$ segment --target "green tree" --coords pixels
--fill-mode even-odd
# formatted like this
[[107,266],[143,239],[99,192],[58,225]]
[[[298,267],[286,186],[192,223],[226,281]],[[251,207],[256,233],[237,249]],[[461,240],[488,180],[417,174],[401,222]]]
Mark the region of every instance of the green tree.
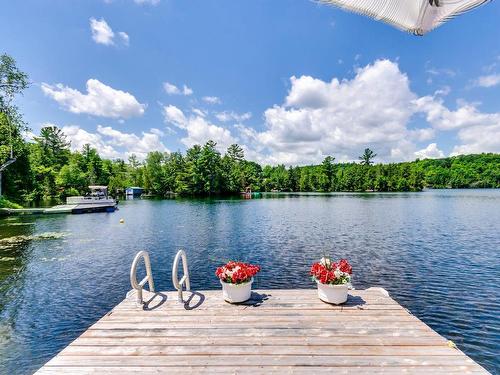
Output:
[[240,162],[244,160],[244,152],[242,148],[237,144],[233,144],[228,147],[228,148],[226,153],[231,160],[236,162]]
[[165,157],[164,153],[157,151],[152,152],[148,153],[145,163],[144,178],[144,186],[147,190],[153,194],[162,196],[165,192],[165,180],[164,167]]
[[8,197],[17,201],[23,200],[28,194],[31,189],[31,180],[29,162],[29,152],[28,147],[22,136],[28,129],[18,109],[13,103],[15,97],[23,92],[29,85],[27,74],[23,72],[17,67],[14,59],[3,53],[0,57],[0,169],[0,195],[4,194]]
[[261,189],[262,173],[262,167],[258,164],[254,162],[248,161],[241,161],[241,176],[242,182],[240,186],[243,188],[250,187],[253,191],[257,191]]
[[319,185],[321,190],[327,192],[332,190],[333,186],[333,181],[335,169],[333,162],[336,159],[330,156],[326,156],[321,165],[321,176],[319,181]]
[[204,182],[202,177],[201,162],[202,149],[200,145],[195,145],[187,150],[185,158],[185,167],[183,171],[178,174],[176,184],[178,193],[183,194],[196,195],[200,195],[204,193]]
[[373,164],[373,161],[372,161],[377,155],[371,149],[367,148],[365,148],[363,155],[359,156],[359,158],[357,159],[361,160],[361,164],[364,165],[369,166]]
[[243,174],[244,151],[239,145],[235,144],[229,146],[224,156],[221,161],[222,184],[221,189],[223,192],[236,193],[241,191],[247,187]]
[[103,172],[103,163],[101,158],[96,149],[91,147],[90,144],[85,144],[82,149],[82,157],[81,162],[83,162],[83,165],[81,165],[81,169],[85,172],[88,185],[107,185],[108,183],[107,177]]
[[56,182],[58,186],[62,189],[61,194],[62,197],[73,195],[77,195],[81,194],[86,191],[87,187],[87,182],[85,173],[81,170],[78,164],[74,162],[70,162],[69,164],[63,166],[60,170],[56,178]]
[[50,163],[59,169],[63,165],[67,163],[69,156],[69,148],[70,144],[62,130],[55,126],[44,126],[40,132],[40,136],[34,138],[42,149],[44,157],[47,163]]
[[67,164],[69,160],[70,154],[69,146],[70,144],[61,130],[55,126],[46,126],[41,129],[39,136],[34,137],[35,143],[31,146],[30,159],[30,163],[33,174],[34,182],[34,188],[31,194],[37,200],[53,196],[58,193],[58,188],[56,183],[56,179],[61,168]]
[[129,156],[128,161],[128,180],[130,185],[137,186],[142,186],[143,184],[143,166],[135,154],[133,154]]
[[221,156],[216,147],[216,142],[208,141],[203,147],[200,155],[199,164],[201,175],[201,179],[203,186],[203,193],[211,195],[211,194],[220,192],[221,184]]

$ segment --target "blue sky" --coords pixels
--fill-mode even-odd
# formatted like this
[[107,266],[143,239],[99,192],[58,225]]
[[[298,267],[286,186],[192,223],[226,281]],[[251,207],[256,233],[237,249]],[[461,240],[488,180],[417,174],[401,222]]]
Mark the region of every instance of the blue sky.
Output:
[[423,37],[409,35],[376,21],[307,0],[107,0],[53,0],[5,2],[0,17],[1,51],[12,55],[20,68],[28,73],[33,84],[17,102],[35,134],[45,124],[54,124],[64,129],[76,149],[89,142],[107,158],[126,157],[133,153],[143,158],[149,150],[176,151],[213,138],[222,149],[234,142],[242,144],[248,158],[265,163],[305,164],[319,162],[328,154],[340,160],[354,160],[366,146],[377,151],[380,161],[412,160],[418,157],[438,157],[452,154],[500,151],[500,4],[493,2],[457,18]]

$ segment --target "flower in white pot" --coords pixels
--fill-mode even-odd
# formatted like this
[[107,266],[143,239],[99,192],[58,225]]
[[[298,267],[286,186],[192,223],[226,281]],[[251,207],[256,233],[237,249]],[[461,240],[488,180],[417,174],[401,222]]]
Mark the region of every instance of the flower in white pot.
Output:
[[251,289],[253,281],[253,277],[261,270],[259,266],[241,262],[230,261],[224,266],[217,268],[216,275],[220,280],[223,290],[223,297],[227,302],[234,303],[241,303],[251,298]]
[[346,259],[342,259],[337,262],[332,262],[331,257],[323,257],[321,261],[312,265],[310,273],[313,281],[317,282],[319,298],[325,302],[336,304],[340,304],[346,302],[348,295],[348,288],[351,280],[352,268]]

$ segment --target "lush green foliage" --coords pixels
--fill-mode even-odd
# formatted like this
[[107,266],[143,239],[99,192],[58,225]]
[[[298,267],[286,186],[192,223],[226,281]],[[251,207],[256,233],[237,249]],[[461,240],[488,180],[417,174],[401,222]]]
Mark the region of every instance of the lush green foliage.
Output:
[[238,145],[231,145],[222,156],[213,141],[191,147],[183,154],[179,152],[167,153],[151,151],[143,162],[133,155],[126,162],[122,160],[107,160],[100,157],[97,150],[86,144],[79,152],[70,152],[70,144],[61,130],[53,126],[44,127],[33,142],[27,142],[22,138],[27,129],[17,108],[12,105],[12,98],[28,86],[27,76],[16,68],[15,61],[3,54],[0,58],[0,165],[11,158],[11,150],[16,161],[3,172],[3,189],[5,196],[17,202],[26,201],[36,201],[47,198],[82,194],[86,193],[89,185],[108,185],[113,194],[121,193],[127,186],[142,186],[150,195],[165,196],[172,193],[184,195],[234,194],[249,189],[256,191],[330,192],[335,191],[418,191],[426,186],[438,188],[500,187],[500,154],[467,155],[441,159],[389,164],[374,164],[373,160],[377,155],[367,147],[360,157],[360,163],[335,163],[335,159],[329,156],[319,165],[287,168],[283,165],[262,167],[257,163],[245,160],[243,149]]
[[89,184],[108,185],[113,193],[120,193],[128,186],[143,186],[151,195],[164,196],[173,193],[184,195],[209,196],[215,194],[235,194],[249,188],[255,191],[329,192],[342,191],[418,191],[427,186],[439,188],[500,187],[500,154],[487,154],[460,156],[441,159],[388,164],[334,163],[334,158],[326,157],[322,164],[301,167],[269,166],[262,167],[257,163],[245,160],[241,146],[231,145],[223,156],[217,149],[215,142],[211,141],[202,146],[196,145],[187,150],[185,154],[179,152],[167,153],[152,151],[142,163],[134,155],[127,161],[102,159],[96,150],[87,145],[79,152],[71,152],[64,135],[56,128],[43,128],[40,136],[35,138],[35,142],[24,145],[29,152],[27,168],[24,173],[29,176],[28,186],[32,187],[30,191],[24,185],[19,185],[18,194],[8,195],[16,200],[37,200],[54,196],[61,197],[86,193]]
[[22,208],[22,206],[13,202],[10,201],[3,197],[0,197],[0,208]]
[[28,154],[28,146],[21,135],[26,132],[27,128],[18,109],[13,103],[15,96],[21,93],[28,85],[28,77],[16,67],[15,61],[9,56],[5,54],[0,55],[0,166],[9,161],[16,159],[3,173],[2,188],[2,193],[8,196],[19,196],[27,194],[30,188],[30,178],[25,174],[29,169]]

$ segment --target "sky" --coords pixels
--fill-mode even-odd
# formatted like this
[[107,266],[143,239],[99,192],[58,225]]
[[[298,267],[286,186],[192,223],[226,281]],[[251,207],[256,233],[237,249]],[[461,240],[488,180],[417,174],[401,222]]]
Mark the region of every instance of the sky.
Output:
[[500,151],[500,4],[494,1],[449,22],[423,37],[410,35],[379,22],[309,0],[38,0],[4,1],[0,13],[0,51],[15,58],[20,69],[29,74],[31,85],[17,102],[34,135],[44,126],[55,125],[63,129],[75,151],[88,142],[105,158],[127,158],[133,153],[143,160],[149,151],[184,151],[193,145],[215,140],[222,153],[232,143],[241,144],[248,159],[267,164],[304,165],[321,162],[328,154],[340,161],[356,160],[367,146],[376,152],[378,161],[389,162],[463,154]]

